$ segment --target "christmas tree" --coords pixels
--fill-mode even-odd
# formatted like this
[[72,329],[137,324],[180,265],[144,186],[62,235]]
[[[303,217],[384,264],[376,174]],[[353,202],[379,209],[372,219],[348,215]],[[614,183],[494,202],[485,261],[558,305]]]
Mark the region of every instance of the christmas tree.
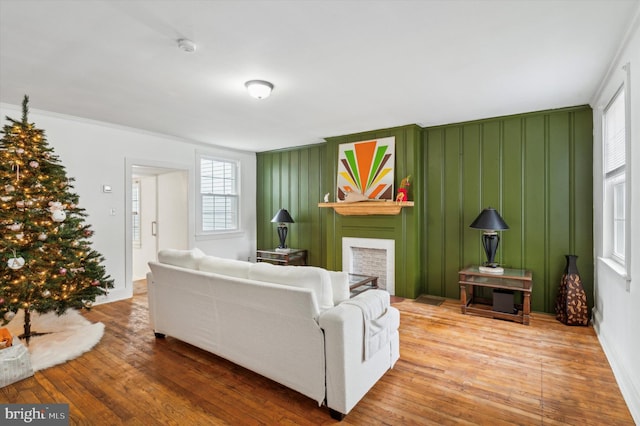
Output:
[[4,325],[13,318],[20,308],[24,310],[24,334],[18,337],[27,339],[38,334],[30,329],[30,316],[32,312],[44,313],[54,311],[61,316],[68,308],[89,309],[97,296],[105,294],[114,285],[101,263],[105,259],[91,248],[90,236],[94,233],[84,221],[86,214],[78,205],[78,197],[73,191],[72,178],[67,178],[65,169],[47,142],[43,131],[28,122],[28,97],[24,96],[22,121],[6,117],[9,122],[3,128],[0,146],[0,317]]

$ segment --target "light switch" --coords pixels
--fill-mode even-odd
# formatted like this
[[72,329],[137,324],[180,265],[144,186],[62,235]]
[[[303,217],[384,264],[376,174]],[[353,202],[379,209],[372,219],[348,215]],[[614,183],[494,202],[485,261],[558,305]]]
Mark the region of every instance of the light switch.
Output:
[[115,208],[111,208],[109,212],[110,216],[115,216],[116,214],[116,210]]

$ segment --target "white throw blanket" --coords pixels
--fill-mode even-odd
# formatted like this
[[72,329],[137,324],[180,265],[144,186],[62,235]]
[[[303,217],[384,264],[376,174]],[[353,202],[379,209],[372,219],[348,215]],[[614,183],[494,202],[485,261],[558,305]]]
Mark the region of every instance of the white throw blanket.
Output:
[[362,293],[355,297],[342,303],[344,303],[356,306],[361,310],[363,315],[364,331],[363,347],[364,349],[364,361],[367,360],[388,343],[390,339],[389,318],[387,314],[387,309],[390,304],[390,298],[387,292],[379,290],[370,290]]

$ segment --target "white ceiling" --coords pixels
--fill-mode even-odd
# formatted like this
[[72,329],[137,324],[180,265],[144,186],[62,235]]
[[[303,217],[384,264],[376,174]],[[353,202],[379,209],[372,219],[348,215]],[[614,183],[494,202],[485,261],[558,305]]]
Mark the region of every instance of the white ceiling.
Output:
[[[640,0],[486,0],[342,1],[84,0],[0,0],[0,102],[19,105],[24,94],[30,95],[30,108],[83,117],[180,137],[184,139],[250,151],[262,151],[321,142],[322,138],[415,123],[428,126],[583,104],[590,101],[639,9]],[[252,79],[266,79],[276,86],[270,98],[259,101],[247,96],[243,82]],[[179,51],[176,40],[186,36],[198,45],[195,53]]]

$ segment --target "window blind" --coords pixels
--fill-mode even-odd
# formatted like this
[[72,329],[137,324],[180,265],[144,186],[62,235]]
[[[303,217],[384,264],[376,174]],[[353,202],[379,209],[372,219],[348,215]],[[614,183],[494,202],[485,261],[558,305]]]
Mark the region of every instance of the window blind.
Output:
[[604,173],[607,175],[618,170],[625,165],[625,102],[624,91],[621,89],[606,109],[604,113],[604,133],[605,137],[604,150]]

